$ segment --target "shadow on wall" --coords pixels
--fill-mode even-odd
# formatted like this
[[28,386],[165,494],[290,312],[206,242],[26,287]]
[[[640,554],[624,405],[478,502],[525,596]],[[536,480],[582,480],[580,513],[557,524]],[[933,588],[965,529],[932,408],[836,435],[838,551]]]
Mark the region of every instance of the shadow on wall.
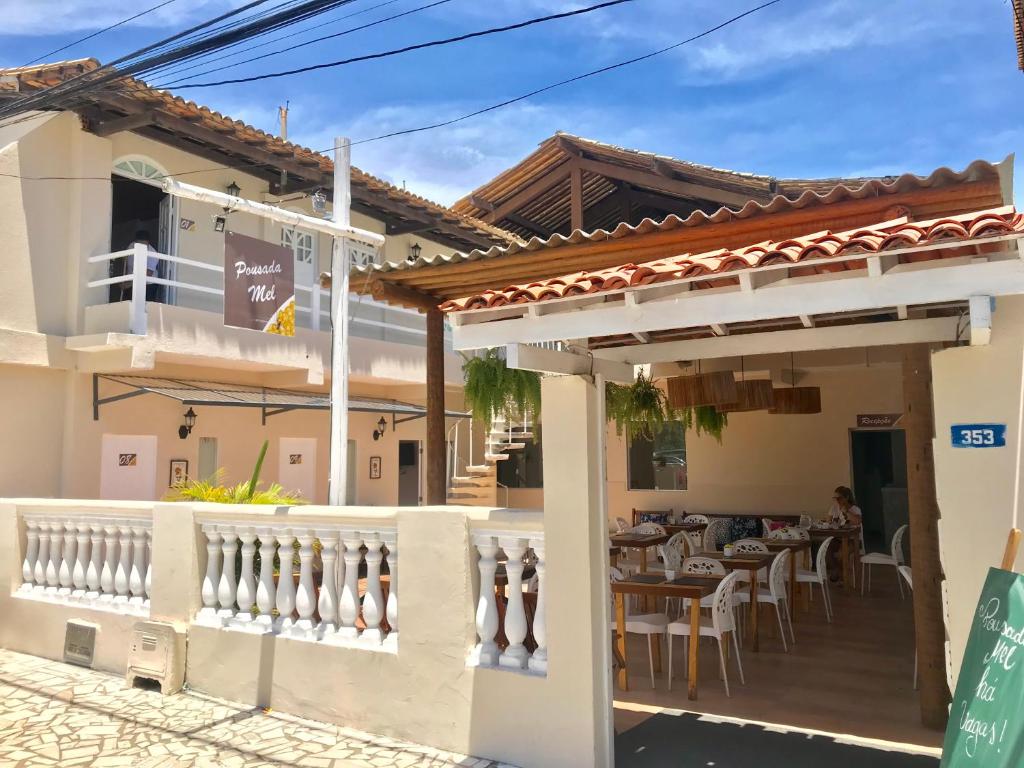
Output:
[[615,740],[616,766],[620,768],[652,768],[684,764],[698,766],[727,766],[731,768],[761,768],[778,760],[789,768],[864,768],[936,768],[940,761],[933,757],[881,750],[838,742],[825,736],[809,736],[804,733],[771,731],[757,724],[743,725],[717,721],[690,714],[679,715],[657,714],[617,736]]

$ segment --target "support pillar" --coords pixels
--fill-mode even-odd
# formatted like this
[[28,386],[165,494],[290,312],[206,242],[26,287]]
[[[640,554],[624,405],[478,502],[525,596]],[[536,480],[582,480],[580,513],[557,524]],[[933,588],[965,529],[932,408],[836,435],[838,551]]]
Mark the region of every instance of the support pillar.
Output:
[[575,162],[570,172],[570,202],[571,230],[574,231],[583,228],[583,194],[582,169]]
[[447,502],[446,481],[445,391],[444,368],[444,329],[443,314],[436,306],[427,311],[426,320],[426,504],[431,505],[443,505]]
[[942,573],[938,532],[939,509],[937,505],[933,448],[934,422],[930,349],[926,344],[907,345],[903,352],[902,371],[905,415],[903,421],[906,439],[910,536],[913,577],[913,602],[920,691],[919,699],[922,723],[927,727],[944,730],[947,721],[950,696],[946,675],[945,656],[945,628],[942,603]]

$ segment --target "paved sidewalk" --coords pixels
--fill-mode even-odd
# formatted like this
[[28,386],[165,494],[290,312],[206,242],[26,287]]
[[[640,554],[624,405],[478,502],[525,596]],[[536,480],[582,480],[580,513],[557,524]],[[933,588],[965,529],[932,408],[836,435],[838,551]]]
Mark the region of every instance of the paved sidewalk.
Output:
[[187,692],[165,698],[157,692],[125,688],[122,678],[31,656],[0,650],[0,768],[38,766],[78,766],[152,768],[218,767],[239,768],[298,766],[317,768],[505,768],[492,761],[458,755],[260,709],[255,709]]

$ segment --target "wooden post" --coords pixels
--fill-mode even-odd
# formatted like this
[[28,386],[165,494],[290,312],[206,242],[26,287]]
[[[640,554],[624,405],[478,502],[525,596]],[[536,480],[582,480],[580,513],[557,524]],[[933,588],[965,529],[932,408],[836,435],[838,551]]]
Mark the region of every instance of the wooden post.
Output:
[[1004,551],[1004,555],[1001,564],[1001,569],[1011,571],[1013,570],[1016,560],[1022,535],[1022,530],[1014,528],[1010,531]]
[[442,312],[435,306],[426,312],[426,410],[426,504],[431,505],[443,505],[447,502],[446,484],[445,397],[444,362],[444,325]]
[[[347,238],[335,237],[332,254],[332,282],[331,305],[332,331],[331,358],[332,374],[330,390],[330,453],[328,494],[329,504],[336,506],[344,505],[347,500],[348,428],[348,327],[349,259]],[[350,140],[335,137],[333,219],[336,223],[346,226],[350,225],[351,190],[350,185]]]
[[947,721],[950,696],[946,675],[945,654],[945,628],[942,604],[942,573],[937,523],[939,515],[936,493],[933,448],[934,425],[930,350],[927,345],[917,344],[904,347],[902,367],[904,402],[904,424],[906,439],[910,535],[913,572],[914,614],[920,690],[919,698],[922,722],[927,728],[944,729]]
[[582,177],[582,169],[574,162],[573,166],[570,172],[570,198],[571,220],[571,230],[574,231],[583,228],[583,200]]

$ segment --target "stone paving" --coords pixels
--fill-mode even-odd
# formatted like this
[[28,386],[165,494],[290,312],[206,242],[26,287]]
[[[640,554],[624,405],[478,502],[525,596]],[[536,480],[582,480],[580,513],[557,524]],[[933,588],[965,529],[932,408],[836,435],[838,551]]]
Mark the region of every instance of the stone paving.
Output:
[[512,768],[490,761],[445,752],[257,708],[252,708],[188,692],[166,697],[154,691],[125,688],[123,678],[31,656],[0,650],[0,768],[39,766],[78,766],[152,768],[243,768],[295,766],[321,768]]

